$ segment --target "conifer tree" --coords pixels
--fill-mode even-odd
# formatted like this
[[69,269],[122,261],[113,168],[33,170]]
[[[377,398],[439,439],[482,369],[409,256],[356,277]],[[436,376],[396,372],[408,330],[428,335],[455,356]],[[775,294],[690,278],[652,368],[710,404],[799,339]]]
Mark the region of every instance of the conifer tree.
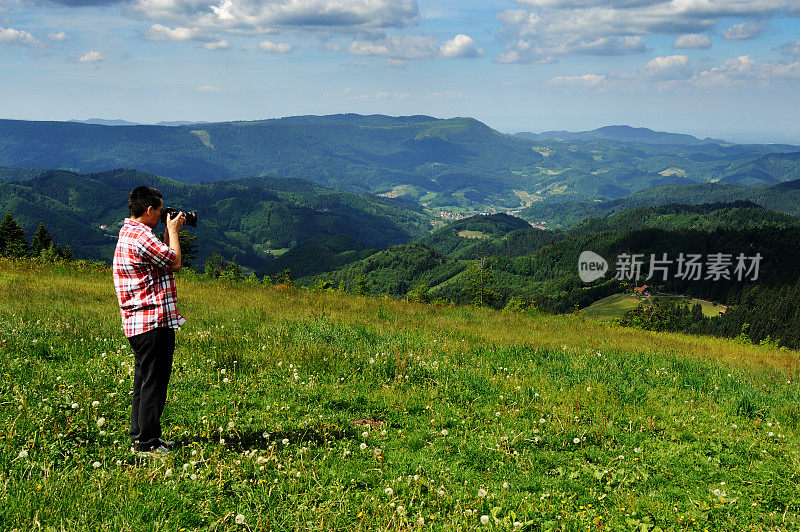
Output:
[[42,251],[48,249],[53,243],[52,237],[42,221],[40,224],[31,242],[31,250],[32,256],[36,257],[40,256]]
[[26,240],[24,231],[8,212],[0,225],[0,256],[5,257],[15,257],[19,258],[27,256],[28,251],[28,245]]

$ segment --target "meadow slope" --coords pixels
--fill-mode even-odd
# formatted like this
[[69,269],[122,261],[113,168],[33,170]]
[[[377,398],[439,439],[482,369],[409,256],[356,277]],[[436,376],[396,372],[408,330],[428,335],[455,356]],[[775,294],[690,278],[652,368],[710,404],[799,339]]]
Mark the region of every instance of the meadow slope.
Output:
[[131,454],[127,435],[133,358],[121,328],[109,269],[0,261],[0,530],[500,530],[793,530],[800,527],[798,422],[797,353],[727,340],[631,330],[577,316],[533,316],[468,307],[437,306],[287,288],[223,284],[184,275],[179,277],[180,312],[189,319],[178,338],[168,402],[162,422],[167,439],[176,440],[176,451],[166,456],[141,457]]

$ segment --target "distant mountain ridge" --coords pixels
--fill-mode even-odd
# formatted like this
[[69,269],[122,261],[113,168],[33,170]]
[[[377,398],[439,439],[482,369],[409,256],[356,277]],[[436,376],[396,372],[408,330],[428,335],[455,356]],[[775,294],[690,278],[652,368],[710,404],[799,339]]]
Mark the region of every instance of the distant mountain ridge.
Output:
[[654,186],[694,183],[740,183],[752,186],[800,178],[800,157],[772,155],[800,151],[797,146],[720,144],[686,135],[613,125],[577,135],[587,140],[563,140],[561,133],[534,135],[530,139],[500,133],[480,121],[466,117],[442,119],[424,115],[400,116],[350,114],[308,115],[263,120],[181,125],[108,125],[71,122],[0,121],[0,181],[24,180],[32,175],[29,171],[15,172],[15,168],[61,169],[82,173],[95,173],[117,168],[132,168],[188,183],[207,182],[255,177],[296,178],[339,190],[380,195],[417,206],[433,217],[498,212],[518,213],[534,203],[618,199]]
[[516,136],[530,140],[577,141],[583,141],[603,139],[624,142],[634,142],[650,144],[691,145],[712,143],[723,145],[729,145],[734,143],[719,139],[706,138],[701,140],[691,135],[666,132],[659,132],[643,127],[633,127],[625,125],[615,125],[603,127],[589,131],[576,132],[562,131],[546,131],[539,134],[527,132],[519,132]]

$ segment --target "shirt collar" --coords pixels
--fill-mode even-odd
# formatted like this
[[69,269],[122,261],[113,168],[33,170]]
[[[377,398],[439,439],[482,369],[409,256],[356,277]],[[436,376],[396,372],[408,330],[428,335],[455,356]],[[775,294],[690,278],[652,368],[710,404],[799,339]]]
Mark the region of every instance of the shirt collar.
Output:
[[137,226],[145,229],[149,231],[153,230],[147,225],[143,223],[136,220],[129,218],[124,219],[124,224],[129,225]]

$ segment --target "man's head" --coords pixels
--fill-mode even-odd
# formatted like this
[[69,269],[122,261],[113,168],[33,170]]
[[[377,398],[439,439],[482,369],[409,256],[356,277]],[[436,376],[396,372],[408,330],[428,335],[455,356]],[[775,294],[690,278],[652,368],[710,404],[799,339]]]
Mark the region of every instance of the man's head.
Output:
[[161,211],[163,206],[162,194],[157,190],[153,188],[145,186],[141,186],[136,188],[130,193],[128,201],[129,210],[131,218],[138,220],[152,227],[156,226],[161,215]]

